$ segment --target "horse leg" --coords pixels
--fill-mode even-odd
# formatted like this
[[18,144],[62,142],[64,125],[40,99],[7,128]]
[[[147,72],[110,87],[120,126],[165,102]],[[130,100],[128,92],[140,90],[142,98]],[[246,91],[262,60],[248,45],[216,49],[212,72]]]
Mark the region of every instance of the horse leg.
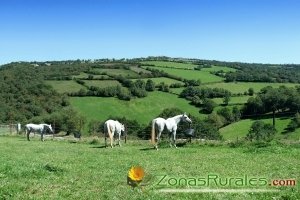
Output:
[[41,139],[42,143],[44,140],[43,136],[44,132],[43,130],[41,133]]
[[155,149],[158,150],[158,144],[159,144],[162,131],[159,131],[157,138],[157,142],[155,146]]
[[27,134],[26,132],[27,136],[27,140],[30,141],[30,140],[29,136],[31,131],[29,130],[30,131],[26,130]]
[[121,142],[120,144],[121,137],[121,133],[119,134],[118,143],[119,147],[121,147]]
[[173,134],[173,145],[176,149],[177,148],[176,143],[176,131],[175,131],[171,134]]
[[107,135],[105,133],[105,148],[107,148]]
[[113,137],[111,133],[110,138],[110,145],[112,149],[113,147]]

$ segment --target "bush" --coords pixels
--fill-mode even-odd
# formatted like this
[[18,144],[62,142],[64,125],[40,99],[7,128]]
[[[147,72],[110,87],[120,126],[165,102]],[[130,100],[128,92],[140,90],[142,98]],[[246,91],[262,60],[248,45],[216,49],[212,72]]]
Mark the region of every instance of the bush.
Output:
[[276,129],[271,124],[267,124],[262,121],[255,121],[251,126],[251,127],[246,137],[247,140],[259,142],[261,141],[265,141],[268,142],[272,140],[276,132]]

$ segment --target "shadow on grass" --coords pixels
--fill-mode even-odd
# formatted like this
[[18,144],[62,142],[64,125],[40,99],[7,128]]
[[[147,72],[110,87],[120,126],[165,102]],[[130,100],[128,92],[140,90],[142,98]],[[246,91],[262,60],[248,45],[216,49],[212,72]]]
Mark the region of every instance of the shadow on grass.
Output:
[[89,148],[106,148],[104,144],[103,146],[93,146]]

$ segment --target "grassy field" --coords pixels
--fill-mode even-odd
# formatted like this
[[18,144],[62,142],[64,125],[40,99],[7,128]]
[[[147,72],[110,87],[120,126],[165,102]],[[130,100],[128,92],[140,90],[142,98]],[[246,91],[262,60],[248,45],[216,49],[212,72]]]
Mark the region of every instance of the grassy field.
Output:
[[[251,119],[245,119],[229,125],[220,129],[220,132],[226,140],[234,140],[238,137],[241,138],[246,136],[252,124],[255,120]],[[276,118],[276,128],[277,132],[275,136],[275,137],[280,139],[280,138],[296,140],[300,140],[300,129],[296,129],[296,131],[291,133],[285,134],[285,129],[291,120],[291,118],[286,118],[282,117],[284,118]],[[269,118],[265,119],[261,119],[266,123],[272,124],[272,118]]]
[[202,68],[201,71],[205,71],[212,72],[220,71],[222,70],[224,72],[235,72],[236,70],[236,69],[228,67],[220,66],[213,66],[209,68]]
[[84,81],[87,86],[95,86],[101,88],[103,88],[111,86],[119,86],[117,85],[121,86],[121,85],[118,81],[114,80],[86,80]]
[[147,70],[140,67],[139,67],[134,66],[130,67],[130,71],[131,70],[135,72],[138,73],[143,72],[141,73],[151,74],[151,72]]
[[[292,146],[272,146],[261,148],[256,151],[248,147],[232,148],[225,146],[211,146],[203,144],[196,144],[186,145],[177,149],[171,148],[162,148],[158,151],[154,150],[148,141],[130,141],[122,146],[111,149],[103,147],[103,140],[94,139],[92,144],[87,140],[86,142],[54,141],[48,140],[41,142],[35,139],[29,142],[23,137],[8,137],[0,136],[0,163],[0,199],[175,199],[206,199],[210,200],[233,199],[257,199],[261,200],[270,199],[300,199],[299,179],[300,149]],[[286,186],[278,187],[266,185],[260,186],[220,186],[211,181],[209,186],[191,186],[182,181],[180,186],[174,185],[174,180],[209,177],[209,175],[218,176],[223,181],[230,178],[242,178],[246,176],[253,178],[263,178],[268,183],[280,179],[296,179],[296,186]],[[158,191],[163,188],[198,189],[250,189],[250,192],[238,193],[163,193]],[[141,166],[145,171],[145,177],[140,187],[133,189],[127,183],[127,173],[132,166]],[[254,189],[271,189],[275,192],[254,192]],[[167,177],[162,181],[162,177]]]
[[254,90],[254,92],[259,92],[263,87],[270,86],[277,88],[282,85],[284,85],[288,87],[294,87],[300,84],[288,83],[268,83],[250,82],[232,82],[228,83],[222,82],[224,83],[218,83],[208,84],[204,85],[211,88],[223,88],[228,90],[232,92],[231,93],[235,94],[239,93],[243,93],[249,89],[251,86]]
[[141,64],[147,64],[154,65],[160,67],[170,67],[174,68],[191,69],[195,69],[193,68],[197,66],[197,65],[189,63],[180,63],[176,62],[160,61],[143,61],[145,62],[141,62]]
[[158,67],[149,67],[151,68],[161,70],[171,75],[173,75],[184,78],[185,79],[193,80],[197,80],[200,79],[202,83],[207,83],[223,81],[225,79],[218,76],[214,75],[207,71],[191,70],[177,69]]
[[[160,77],[158,78],[148,78],[142,79],[140,79],[145,81],[145,82],[149,79],[151,79],[155,84],[159,84],[159,83],[163,82],[168,85],[175,83],[179,83],[183,84],[183,82],[168,78],[164,77]],[[130,79],[134,81],[134,80],[138,80],[136,79]]]
[[109,69],[95,68],[94,71],[99,73],[103,73],[105,72],[109,75],[122,75],[126,77],[137,78],[140,76],[135,72],[131,70],[119,69]]
[[171,94],[170,94],[157,91],[149,93],[147,97],[140,99],[133,99],[130,101],[123,101],[116,98],[78,97],[71,97],[71,105],[80,113],[85,116],[89,120],[93,119],[98,120],[104,120],[111,116],[124,116],[129,119],[133,119],[137,121],[142,124],[148,124],[152,119],[160,114],[164,109],[169,108],[175,107],[180,109],[195,116],[201,117],[205,116],[199,114],[198,109],[193,106],[189,104],[189,102],[183,99]]
[[47,85],[48,84],[51,85],[57,92],[62,93],[76,92],[83,88],[85,88],[85,87],[79,84],[74,81],[70,80],[71,81],[45,81]]
[[[230,104],[242,104],[246,103],[249,98],[251,97],[249,96],[233,96],[235,97],[230,97],[229,105]],[[212,99],[215,103],[219,104],[223,104],[223,98],[214,98]]]

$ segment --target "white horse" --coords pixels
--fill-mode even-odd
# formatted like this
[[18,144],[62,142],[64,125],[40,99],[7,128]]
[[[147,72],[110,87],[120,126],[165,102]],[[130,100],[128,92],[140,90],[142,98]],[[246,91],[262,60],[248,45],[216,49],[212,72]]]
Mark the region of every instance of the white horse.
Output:
[[45,124],[29,124],[25,125],[25,132],[27,136],[27,140],[30,141],[29,136],[30,133],[32,132],[36,132],[40,134],[41,136],[41,141],[44,141],[43,136],[46,131],[50,131],[51,133],[55,133],[54,132],[51,125]]
[[[178,123],[182,121],[192,123],[191,119],[184,113],[167,119],[161,118],[156,118],[152,120],[152,124],[151,141],[154,145],[155,144],[155,148],[158,150],[158,143],[160,142],[160,138],[162,131],[166,128],[170,134],[170,147],[172,147],[172,144],[176,149],[176,135],[177,127]],[[155,142],[155,134],[158,133],[156,139],[157,141],[156,145]]]
[[112,149],[113,147],[113,142],[115,132],[117,135],[118,133],[118,145],[121,146],[120,141],[121,134],[122,130],[124,133],[125,129],[124,125],[119,122],[120,121],[111,120],[107,120],[104,125],[105,143],[105,147],[107,147],[107,136],[109,136],[110,140],[110,145]]

